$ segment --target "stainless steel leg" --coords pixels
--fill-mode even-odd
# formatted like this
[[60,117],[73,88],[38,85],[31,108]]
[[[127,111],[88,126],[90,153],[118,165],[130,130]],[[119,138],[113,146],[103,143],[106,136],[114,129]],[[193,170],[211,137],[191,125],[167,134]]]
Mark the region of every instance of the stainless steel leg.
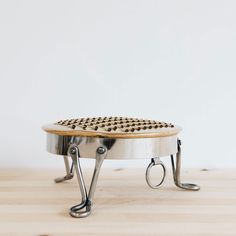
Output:
[[175,185],[180,188],[188,190],[198,191],[201,188],[198,185],[189,183],[181,183],[180,179],[181,161],[181,142],[182,141],[178,140],[178,151],[176,155],[176,165],[175,167],[174,157],[175,156],[171,155],[172,168],[174,181]]
[[59,177],[53,180],[57,183],[72,179],[74,175],[74,171],[73,164],[72,162],[71,167],[70,166],[68,158],[68,156],[64,156],[64,160],[66,171],[66,175],[63,177]]
[[79,159],[79,150],[77,146],[77,145],[72,144],[69,148],[69,154],[71,155],[79,184],[82,197],[82,199],[81,203],[77,205],[72,207],[70,210],[70,215],[77,218],[83,218],[89,216],[91,212],[92,203],[95,190],[100,169],[104,159],[105,159],[107,153],[107,149],[104,147],[99,147],[96,151],[96,160],[95,167],[90,187],[88,195],[87,192],[86,187],[84,181],[82,172]]

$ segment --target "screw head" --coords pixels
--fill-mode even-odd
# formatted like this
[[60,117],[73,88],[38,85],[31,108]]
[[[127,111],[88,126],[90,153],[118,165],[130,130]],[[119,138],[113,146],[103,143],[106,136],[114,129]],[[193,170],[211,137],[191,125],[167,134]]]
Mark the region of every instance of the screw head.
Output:
[[76,148],[74,147],[73,146],[70,150],[70,154],[75,154],[76,152]]
[[98,147],[97,152],[99,153],[97,154],[102,154],[106,152],[106,149],[103,147]]

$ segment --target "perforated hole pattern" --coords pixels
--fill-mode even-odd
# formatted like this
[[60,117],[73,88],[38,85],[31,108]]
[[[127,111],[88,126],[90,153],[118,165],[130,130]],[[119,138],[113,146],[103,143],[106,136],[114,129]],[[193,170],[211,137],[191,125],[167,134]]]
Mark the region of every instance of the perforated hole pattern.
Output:
[[155,129],[170,128],[174,128],[174,124],[162,122],[151,120],[139,119],[135,118],[119,117],[94,117],[92,118],[82,118],[76,119],[62,120],[54,124],[65,126],[68,127],[72,129],[89,131],[112,132],[122,132],[126,133],[131,132],[142,132]]

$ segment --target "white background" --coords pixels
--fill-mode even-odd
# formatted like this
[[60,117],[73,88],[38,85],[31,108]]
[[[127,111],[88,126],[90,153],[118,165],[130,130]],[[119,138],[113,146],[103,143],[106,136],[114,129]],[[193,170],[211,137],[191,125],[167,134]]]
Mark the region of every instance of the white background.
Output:
[[[53,0],[37,1],[16,1],[0,0],[0,104],[1,110],[0,133],[0,167],[63,167],[63,160],[46,152],[45,134],[41,129],[42,124],[70,118],[93,116],[129,116],[174,122],[184,127],[180,137],[183,141],[183,166],[207,168],[236,167],[236,146],[235,129],[236,71],[235,65],[236,45],[236,1],[219,0],[137,1],[128,0],[70,1]],[[145,166],[150,160],[138,161],[106,161],[105,165],[119,167]],[[91,166],[93,161],[84,160],[84,165]]]

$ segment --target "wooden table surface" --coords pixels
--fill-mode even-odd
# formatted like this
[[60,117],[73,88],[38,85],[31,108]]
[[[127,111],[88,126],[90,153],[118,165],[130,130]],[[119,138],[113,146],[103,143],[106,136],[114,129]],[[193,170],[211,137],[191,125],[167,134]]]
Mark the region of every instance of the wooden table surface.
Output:
[[[223,235],[236,235],[236,169],[221,170],[217,169],[207,170],[183,170],[182,177],[186,182],[198,183],[201,187],[199,193],[177,189],[173,184],[170,169],[168,173],[168,177],[163,187],[157,190],[153,190],[146,185],[144,177],[145,169],[101,169],[95,196],[95,201],[92,214],[88,218],[78,219],[70,217],[68,213],[68,208],[79,202],[80,198],[76,179],[62,183],[55,184],[52,179],[63,174],[65,170],[51,169],[14,169],[0,169],[0,235],[29,236],[29,235],[46,236],[97,235],[133,235],[137,236],[154,235],[184,235],[188,236],[195,235]],[[92,170],[85,170],[85,178],[88,183]]]

